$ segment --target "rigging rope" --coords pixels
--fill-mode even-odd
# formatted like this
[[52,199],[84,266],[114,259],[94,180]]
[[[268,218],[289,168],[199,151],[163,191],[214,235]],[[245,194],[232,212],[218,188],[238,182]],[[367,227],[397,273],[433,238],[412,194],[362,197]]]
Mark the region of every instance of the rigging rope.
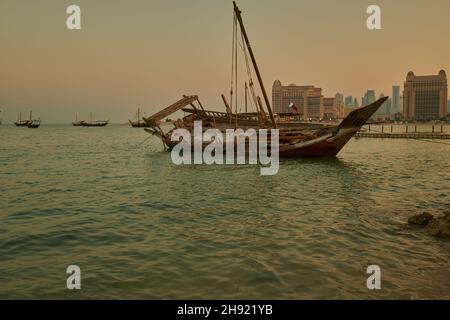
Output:
[[249,58],[248,49],[245,45],[244,35],[242,30],[240,30],[241,38],[239,41],[238,33],[237,16],[235,11],[233,15],[232,50],[231,81],[230,82],[230,108],[232,113],[234,103],[234,107],[236,115],[236,122],[235,124],[237,128],[238,99],[238,45],[244,53],[244,58],[246,67],[246,71],[248,79],[250,96],[250,108],[258,113],[258,118],[263,114],[264,110],[259,110],[258,103],[258,98],[255,89],[252,77],[252,72],[250,63]]
[[236,24],[236,15],[234,12],[233,16],[232,37],[232,47],[231,54],[232,60],[231,71],[231,75],[230,94],[230,107],[232,113],[233,107],[233,101],[234,75],[234,68],[235,42],[235,37],[237,25]]
[[242,50],[243,50],[246,64],[247,75],[251,94],[251,99],[252,97],[255,107],[255,111],[257,111],[258,110],[257,105],[257,97],[254,89],[252,75],[247,49],[244,45],[244,37],[242,31],[241,32],[241,41],[240,45]]
[[234,23],[235,27],[235,32],[236,32],[234,36],[235,40],[235,44],[234,46],[235,50],[234,55],[235,53],[235,64],[234,62],[235,70],[235,97],[235,115],[236,113],[235,120],[235,128],[236,130],[238,124],[237,122],[238,116],[237,118],[238,110],[238,46],[237,27],[237,19],[236,14],[233,15],[235,16]]

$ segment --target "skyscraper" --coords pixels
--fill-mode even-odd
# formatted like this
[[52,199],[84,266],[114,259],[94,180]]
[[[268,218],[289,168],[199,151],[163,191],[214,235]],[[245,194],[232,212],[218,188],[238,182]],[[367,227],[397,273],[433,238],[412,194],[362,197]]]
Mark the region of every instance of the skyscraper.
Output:
[[336,102],[344,103],[344,96],[343,94],[338,92],[337,94],[336,92],[335,99],[338,101]]
[[[384,114],[382,115],[386,114],[386,102],[387,102],[386,100],[383,104],[383,105],[374,113],[379,115]],[[379,99],[383,98],[385,97],[383,93],[381,93],[379,97]],[[369,104],[373,102],[368,102],[370,103],[366,103]],[[375,99],[374,100],[375,102]]]
[[353,107],[354,105],[354,101],[352,96],[347,96],[345,99],[345,107]]
[[392,105],[391,112],[394,114],[400,112],[401,112],[401,103],[400,90],[400,86],[393,86],[392,89]]
[[373,90],[367,90],[363,98],[362,99],[362,106],[365,106],[370,104],[374,102],[375,102],[376,98],[375,97],[375,91]]
[[384,104],[384,113],[385,115],[389,115],[393,113],[392,110],[392,98],[389,97]]
[[415,76],[413,72],[408,73],[404,84],[403,99],[403,114],[406,119],[424,121],[434,120],[445,117],[447,112],[446,111],[448,91],[446,74],[444,70],[441,70],[438,75],[419,76]]

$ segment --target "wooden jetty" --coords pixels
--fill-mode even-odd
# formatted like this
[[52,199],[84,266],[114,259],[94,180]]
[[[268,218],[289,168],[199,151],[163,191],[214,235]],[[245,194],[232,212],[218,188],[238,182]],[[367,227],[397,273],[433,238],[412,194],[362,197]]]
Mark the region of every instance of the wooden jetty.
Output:
[[433,132],[428,133],[424,132],[406,133],[388,133],[374,132],[360,131],[355,134],[355,137],[366,138],[379,138],[402,139],[450,139],[450,133],[431,133]]
[[374,138],[406,139],[450,139],[450,133],[444,131],[444,124],[432,125],[431,127],[431,131],[422,131],[422,132],[418,130],[418,124],[412,125],[406,125],[404,128],[405,132],[394,132],[395,125],[381,125],[381,128],[377,126],[375,130],[371,125],[364,127],[359,131],[355,135],[355,137]]

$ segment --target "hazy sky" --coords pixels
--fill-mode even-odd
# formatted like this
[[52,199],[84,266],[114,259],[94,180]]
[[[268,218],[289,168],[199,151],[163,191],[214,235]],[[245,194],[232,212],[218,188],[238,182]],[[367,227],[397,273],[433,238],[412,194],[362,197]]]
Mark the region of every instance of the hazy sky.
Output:
[[[79,118],[87,118],[91,110],[98,119],[109,118],[113,122],[122,123],[133,116],[138,106],[149,114],[179,99],[182,94],[198,94],[204,105],[211,109],[224,109],[219,94],[229,92],[231,61],[232,2],[223,0],[147,0],[137,1],[89,0],[0,0],[0,106],[5,123],[16,119],[19,112],[27,113],[30,109],[46,123],[62,123],[72,121],[77,111]],[[360,98],[368,87],[389,96],[393,84],[402,85],[408,71],[412,70],[417,74],[436,74],[441,68],[450,73],[450,0],[391,0],[387,1],[341,0],[238,0],[248,33],[269,94],[274,80],[278,79],[285,83],[312,84],[323,88],[324,96],[334,96],[337,91]],[[379,4],[382,10],[382,31],[369,31],[366,27],[366,8],[371,4]],[[71,4],[80,5],[82,14],[82,30],[72,32],[66,28],[66,7]]]

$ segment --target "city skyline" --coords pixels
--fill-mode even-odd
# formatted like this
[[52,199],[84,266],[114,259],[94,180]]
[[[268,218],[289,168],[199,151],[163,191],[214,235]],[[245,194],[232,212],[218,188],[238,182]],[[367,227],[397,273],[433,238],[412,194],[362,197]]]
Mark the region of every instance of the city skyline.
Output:
[[[425,121],[444,119],[450,112],[450,100],[448,100],[448,88],[445,70],[440,70],[438,74],[415,75],[413,71],[408,72],[402,86],[396,85],[391,85],[391,92],[387,94],[388,98],[384,103],[375,113],[373,117],[380,120],[392,119],[394,114],[396,119],[403,119]],[[297,112],[302,119],[338,119],[344,117],[355,108],[368,105],[386,96],[382,91],[378,95],[375,89],[367,89],[361,99],[338,92],[334,95],[326,95],[320,86],[290,83],[286,85],[277,79],[272,86],[272,106],[275,113],[284,113]],[[292,105],[296,106],[296,112],[291,109]],[[402,99],[405,94],[407,100]]]
[[[19,112],[26,114],[31,110],[46,123],[67,123],[73,121],[75,114],[86,119],[91,111],[98,118],[108,118],[115,123],[123,123],[134,114],[138,107],[150,114],[180,98],[182,94],[197,94],[208,109],[224,108],[220,96],[229,92],[232,6],[231,1],[217,2],[199,1],[187,2],[139,1],[130,6],[114,1],[77,1],[82,11],[82,30],[70,32],[65,26],[67,1],[15,1],[5,0],[0,3],[0,49],[2,53],[0,64],[0,105],[4,124],[17,119]],[[279,78],[286,83],[294,82],[321,86],[325,97],[333,97],[337,91],[360,100],[367,87],[390,96],[392,84],[402,86],[406,74],[412,70],[417,74],[436,74],[440,69],[450,70],[450,41],[442,41],[442,30],[450,30],[450,23],[444,14],[450,10],[449,1],[437,0],[426,3],[419,1],[378,1],[382,11],[382,30],[369,31],[365,26],[368,1],[347,0],[344,5],[328,0],[303,2],[285,1],[282,6],[276,1],[241,0],[239,2],[266,88]]]

